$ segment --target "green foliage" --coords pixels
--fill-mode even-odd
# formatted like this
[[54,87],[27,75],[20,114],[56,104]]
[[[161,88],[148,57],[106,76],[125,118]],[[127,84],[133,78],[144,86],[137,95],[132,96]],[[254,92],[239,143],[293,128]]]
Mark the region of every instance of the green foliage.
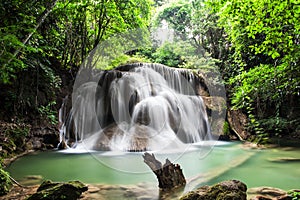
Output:
[[175,41],[177,42],[165,42],[160,46],[156,48],[157,47],[149,47],[141,49],[136,52],[136,56],[141,57],[145,59],[149,62],[158,63],[166,65],[170,67],[183,67],[187,68],[192,66],[193,65],[188,65],[188,60],[190,60],[194,59],[195,49],[189,42],[179,41]]
[[[0,109],[5,110],[3,116],[9,118],[16,116],[27,116],[28,112],[34,115],[40,114],[49,118],[52,123],[56,123],[54,116],[54,105],[51,104],[56,98],[56,94],[61,86],[62,80],[58,75],[62,72],[69,70],[72,72],[78,68],[83,61],[89,54],[99,43],[115,34],[123,32],[132,29],[142,28],[146,29],[149,24],[151,9],[151,0],[136,0],[106,1],[102,0],[70,1],[59,1],[55,0],[51,1],[43,0],[37,2],[33,1],[29,1],[5,0],[0,2],[0,15],[1,19],[0,30],[0,43],[1,47],[0,54],[0,87],[6,89],[0,92],[0,98],[3,99]],[[64,78],[64,84],[68,84]]]
[[98,45],[100,41],[118,33],[131,29],[148,27],[149,22],[151,1],[147,0],[138,0],[106,1],[101,0],[95,1],[88,0],[79,2],[69,1],[40,1],[33,5],[32,1],[22,3],[15,0],[8,0],[1,3],[1,16],[2,22],[0,26],[0,43],[3,48],[0,53],[1,70],[0,75],[0,83],[9,83],[16,77],[15,74],[29,67],[27,61],[31,61],[32,54],[36,54],[39,58],[45,58],[54,57],[65,67],[70,67],[79,66],[91,50]]
[[296,200],[300,199],[300,192],[295,191],[291,190],[293,191],[288,191],[288,193],[292,198],[292,200]]
[[124,0],[118,1],[89,0],[82,2],[59,2],[53,12],[54,16],[58,16],[57,22],[51,29],[55,31],[59,35],[59,39],[63,45],[58,45],[58,55],[62,62],[62,65],[66,67],[79,66],[89,53],[93,49],[102,41],[118,33],[121,33],[132,29],[145,28],[148,26],[150,18],[151,2],[148,0]]
[[155,18],[155,26],[159,26],[160,22],[164,20],[171,26],[169,27],[174,29],[176,34],[182,39],[184,40],[186,39],[189,32],[189,30],[191,26],[191,5],[188,1],[184,0],[178,0],[176,1],[171,1],[171,2],[164,5],[160,10]]
[[8,129],[5,131],[5,135],[9,135],[9,137],[10,137],[15,141],[21,140],[23,139],[29,134],[30,128],[24,124],[20,124],[14,127],[15,128]]
[[[300,25],[298,19],[300,15],[300,9],[297,2],[295,0],[291,1],[281,1],[277,0],[272,2],[266,1],[253,1],[236,0],[234,1],[226,2],[221,9],[220,20],[235,48],[239,51],[243,51],[244,49],[249,47],[251,51],[257,54],[265,54],[271,57],[272,59],[281,58],[292,55],[294,56],[299,55],[299,46],[297,43],[297,39],[300,29]],[[245,40],[249,46],[245,46]]]
[[224,29],[218,26],[218,15],[213,10],[213,9],[209,3],[209,0],[193,0],[192,3],[193,7],[192,12],[191,24],[192,24],[191,32],[192,36],[192,40],[194,44],[197,48],[199,53],[203,56],[208,52],[212,58],[224,60],[227,56],[228,52],[228,43],[226,42]]
[[173,29],[177,37],[184,41],[189,41],[197,50],[198,55],[204,57],[208,52],[213,58],[220,59],[226,56],[227,52],[225,42],[224,32],[222,28],[218,27],[217,17],[216,13],[211,12],[210,6],[207,2],[207,0],[195,0],[191,1],[185,0],[177,0],[166,4],[159,9],[157,14],[154,19],[155,26],[159,26],[162,21],[167,22],[168,26]]
[[133,63],[150,62],[150,60],[142,56],[137,55],[131,56],[124,54],[123,54],[112,61],[111,64],[106,67],[105,70],[110,70],[115,68],[119,66]]
[[229,135],[230,133],[230,127],[228,122],[226,120],[223,125],[223,134],[225,135]]
[[[249,0],[218,1],[210,0],[210,5],[214,7],[213,12],[218,13],[219,19],[219,25],[224,28],[228,36],[228,40],[231,44],[232,54],[225,72],[229,78],[229,88],[231,88],[231,97],[232,103],[235,108],[244,110],[249,115],[249,129],[253,132],[264,137],[271,132],[279,134],[288,129],[287,119],[282,116],[282,106],[288,98],[299,95],[300,76],[299,67],[299,56],[300,49],[299,42],[300,24],[298,18],[299,18],[300,8],[295,0],[291,1],[282,1],[276,0],[271,2],[266,0],[262,1]],[[270,111],[275,106],[274,112]]]
[[259,122],[261,125],[266,131],[267,132],[272,133],[277,136],[278,135],[286,133],[284,132],[289,132],[289,129],[292,129],[293,125],[294,125],[295,121],[292,121],[288,120],[285,118],[277,116],[277,117],[266,118],[259,120]]
[[156,63],[158,63],[166,65],[172,67],[180,67],[178,66],[184,64],[184,55],[182,54],[183,50],[178,44],[180,43],[175,43],[165,42],[161,47],[157,48],[155,52],[152,54],[153,60]]
[[217,65],[220,61],[218,59],[214,59],[214,58],[208,56],[204,57],[198,57],[197,55],[193,55],[191,56],[187,56],[186,58],[188,62],[180,66],[180,67],[190,69],[201,69],[202,72],[205,72],[218,71],[218,69]]
[[45,106],[40,106],[38,109],[39,114],[40,112],[41,117],[50,121],[50,123],[54,125],[58,123],[57,118],[58,113],[57,112],[54,108],[54,107],[56,104],[56,102],[54,101],[50,102],[49,103],[49,104]]
[[9,173],[3,170],[1,164],[0,167],[0,196],[7,194],[12,186],[12,183],[9,176]]

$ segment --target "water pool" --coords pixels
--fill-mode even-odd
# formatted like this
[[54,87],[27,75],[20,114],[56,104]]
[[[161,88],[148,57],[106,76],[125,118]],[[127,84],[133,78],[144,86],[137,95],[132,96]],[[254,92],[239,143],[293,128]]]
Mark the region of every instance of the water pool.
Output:
[[[300,148],[281,148],[260,150],[243,148],[241,143],[220,143],[212,146],[193,145],[189,148],[181,151],[167,152],[163,153],[159,152],[154,152],[157,159],[163,162],[168,157],[172,162],[180,164],[183,169],[183,172],[188,181],[186,188],[188,190],[201,185],[208,184],[213,184],[224,180],[235,179],[243,181],[249,187],[268,186],[277,187],[286,190],[300,187]],[[157,185],[156,177],[143,161],[142,153],[106,152],[91,152],[52,151],[48,152],[38,152],[27,155],[18,159],[5,169],[10,172],[11,176],[22,183],[29,176],[37,176],[55,181],[60,181],[79,180],[86,183],[117,184],[138,184],[144,182],[154,186]]]

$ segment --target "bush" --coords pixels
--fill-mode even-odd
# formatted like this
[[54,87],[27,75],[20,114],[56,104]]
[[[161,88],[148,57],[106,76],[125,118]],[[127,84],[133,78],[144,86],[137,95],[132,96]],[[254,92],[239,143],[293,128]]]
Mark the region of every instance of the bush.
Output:
[[7,194],[12,186],[12,183],[9,176],[9,173],[3,170],[1,166],[0,167],[0,196]]

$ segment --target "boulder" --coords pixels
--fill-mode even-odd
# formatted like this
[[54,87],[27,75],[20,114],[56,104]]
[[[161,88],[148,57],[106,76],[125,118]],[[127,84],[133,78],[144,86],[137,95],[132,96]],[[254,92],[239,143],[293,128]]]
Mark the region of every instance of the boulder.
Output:
[[50,200],[57,199],[74,200],[78,199],[81,196],[82,192],[88,191],[88,187],[82,183],[78,181],[70,181],[66,183],[54,182],[47,180],[40,185],[40,186],[37,190],[37,192],[29,197],[28,200]]
[[247,186],[243,183],[237,180],[231,180],[227,181],[224,181],[220,183],[216,184],[212,186],[203,186],[195,190],[188,193],[179,199],[184,200],[213,200],[211,199],[220,200],[246,200],[247,198],[246,192],[247,190]]

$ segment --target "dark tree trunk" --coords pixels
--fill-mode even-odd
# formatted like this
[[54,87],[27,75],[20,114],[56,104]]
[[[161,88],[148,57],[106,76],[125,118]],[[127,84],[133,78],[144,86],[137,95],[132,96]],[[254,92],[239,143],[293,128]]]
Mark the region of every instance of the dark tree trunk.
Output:
[[157,177],[159,184],[159,188],[163,190],[169,190],[185,186],[186,182],[185,178],[182,172],[182,170],[178,164],[175,164],[171,163],[167,158],[164,165],[159,161],[157,160],[153,154],[152,155],[146,152],[143,156],[144,160],[144,161],[151,169],[155,174]]

